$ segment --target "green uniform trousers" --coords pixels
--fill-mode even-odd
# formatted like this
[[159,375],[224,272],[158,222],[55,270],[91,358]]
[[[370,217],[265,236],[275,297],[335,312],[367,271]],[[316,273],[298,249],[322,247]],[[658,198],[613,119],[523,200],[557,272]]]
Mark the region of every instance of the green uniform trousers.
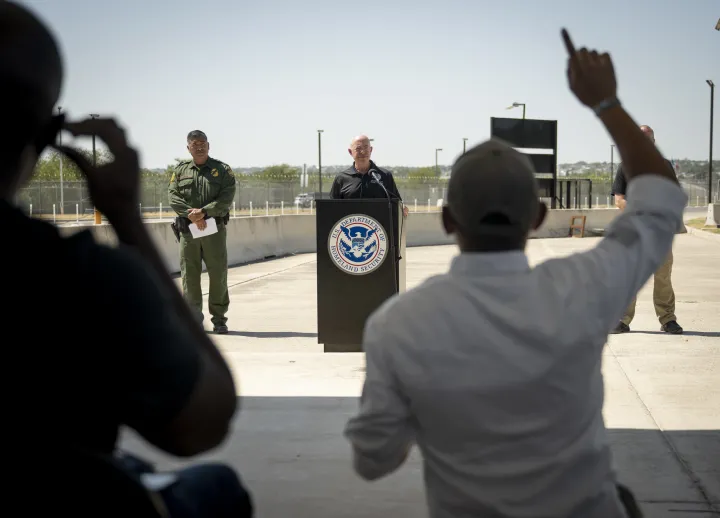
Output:
[[[677,320],[675,313],[675,296],[671,280],[671,276],[673,261],[672,250],[666,260],[654,274],[653,300],[656,314],[659,320],[661,325]],[[621,321],[629,326],[634,317],[637,298],[633,298]]]
[[227,321],[226,315],[229,305],[229,296],[227,282],[228,261],[227,256],[227,230],[224,224],[218,224],[218,232],[210,236],[194,239],[190,233],[182,232],[180,242],[180,261],[183,292],[187,301],[199,314],[202,318],[203,301],[201,285],[202,261],[205,263],[209,279],[209,285],[208,308],[211,315],[211,321],[216,326],[225,325]]

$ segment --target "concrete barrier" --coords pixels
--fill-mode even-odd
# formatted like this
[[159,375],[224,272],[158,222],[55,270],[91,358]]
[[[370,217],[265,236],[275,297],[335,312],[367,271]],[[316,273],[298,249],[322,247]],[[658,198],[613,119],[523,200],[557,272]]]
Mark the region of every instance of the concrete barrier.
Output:
[[[315,215],[285,215],[232,218],[228,225],[228,259],[232,266],[272,257],[278,257],[296,253],[316,252]],[[605,229],[617,215],[617,209],[568,209],[564,210],[550,210],[544,224],[531,238],[568,237],[571,216],[586,215],[586,230]],[[407,246],[426,246],[452,244],[454,240],[443,232],[440,212],[410,213],[405,221],[403,230],[406,234]],[[170,272],[176,273],[180,271],[178,244],[168,221],[147,222],[151,236],[161,253]],[[118,242],[111,225],[103,224],[91,226],[61,226],[62,233],[71,233],[89,227],[98,241],[113,246]]]

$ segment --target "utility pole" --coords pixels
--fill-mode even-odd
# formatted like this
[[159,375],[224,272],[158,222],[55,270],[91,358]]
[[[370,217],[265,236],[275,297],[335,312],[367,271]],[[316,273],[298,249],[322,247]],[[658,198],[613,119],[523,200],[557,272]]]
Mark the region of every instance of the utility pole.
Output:
[[468,139],[469,138],[464,138],[462,139],[463,141],[463,155],[466,151],[466,143]]
[[[62,153],[58,153],[59,163],[60,185],[60,214],[64,216],[64,191],[63,168],[63,158]],[[58,131],[58,145],[62,147],[62,133]],[[62,107],[58,106],[57,110],[60,116],[62,112]]]
[[[96,168],[97,163],[96,158],[96,138],[94,133],[92,136],[92,144],[93,164],[93,168]],[[102,221],[100,212],[94,207],[94,222],[96,225],[101,224]],[[91,119],[95,119],[99,118],[99,114],[90,114]]]
[[713,130],[714,108],[714,83],[711,79],[706,81],[710,88],[710,119],[709,142],[709,155],[708,178],[708,203],[712,203],[712,196],[713,164]]
[[322,169],[321,146],[321,135],[324,130],[320,129],[317,130],[318,134],[318,157],[319,179],[319,187],[318,191],[320,194],[320,199],[322,199]]
[[[714,228],[720,228],[720,203],[714,203],[712,196],[713,170],[713,130],[714,108],[714,90],[715,86],[713,80],[705,80],[710,87],[710,125],[708,178],[708,188],[707,192],[708,206],[707,216],[705,225]],[[718,188],[720,191],[720,184]]]

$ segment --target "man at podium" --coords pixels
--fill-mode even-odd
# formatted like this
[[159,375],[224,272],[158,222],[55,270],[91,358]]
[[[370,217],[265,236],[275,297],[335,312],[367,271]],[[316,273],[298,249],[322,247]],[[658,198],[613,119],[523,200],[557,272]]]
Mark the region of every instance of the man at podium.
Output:
[[[403,202],[391,172],[380,168],[371,160],[372,148],[369,137],[365,135],[359,135],[352,139],[348,152],[354,159],[353,165],[336,176],[331,187],[330,195],[332,199],[385,198],[388,196],[382,186],[387,190],[391,198]],[[403,215],[407,218],[408,208],[403,205]]]

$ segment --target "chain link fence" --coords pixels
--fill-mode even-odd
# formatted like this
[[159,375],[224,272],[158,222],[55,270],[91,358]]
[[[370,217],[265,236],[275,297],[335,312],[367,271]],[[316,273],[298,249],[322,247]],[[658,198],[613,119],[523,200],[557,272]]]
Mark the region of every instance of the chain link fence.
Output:
[[[307,187],[301,188],[299,181],[263,181],[238,175],[236,192],[231,217],[303,213],[310,213],[312,208],[309,200],[296,202],[297,195],[315,192],[317,188],[317,181],[309,183]],[[34,182],[20,191],[16,201],[20,207],[35,216],[67,221],[92,219],[94,210],[86,184],[79,181],[63,182],[62,189],[60,182]],[[410,178],[396,177],[396,182],[403,198],[411,211],[439,211],[447,192],[447,179],[434,177],[426,178]],[[611,194],[611,182],[607,179],[593,179],[591,184],[586,180],[579,182],[579,189],[570,189],[570,199],[562,199],[562,208],[601,208],[615,206]],[[140,205],[138,209],[147,219],[175,217],[168,203],[167,181],[162,178],[142,181],[140,192]],[[708,203],[707,181],[696,180],[680,182],[688,195],[690,206],[702,206]],[[713,187],[713,200],[718,202],[720,190],[720,180]],[[333,177],[323,178],[323,192],[329,191]],[[563,181],[579,179],[573,178],[562,178]],[[558,197],[561,188],[558,184]]]

